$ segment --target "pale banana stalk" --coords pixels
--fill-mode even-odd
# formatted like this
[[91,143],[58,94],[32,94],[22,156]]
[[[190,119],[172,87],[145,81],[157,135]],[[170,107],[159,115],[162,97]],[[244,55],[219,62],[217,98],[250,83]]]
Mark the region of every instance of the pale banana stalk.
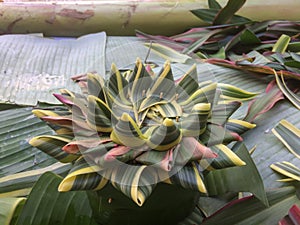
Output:
[[[149,33],[154,34],[170,35],[182,32],[189,28],[196,27],[205,24],[196,17],[188,10],[203,8],[208,8],[207,0],[174,0],[162,1],[158,0],[154,1],[147,0],[141,1],[118,1],[114,0],[108,1],[36,1],[26,1],[0,0],[0,29],[1,33],[42,33],[47,36],[79,36],[84,34],[102,31],[106,31],[108,35],[133,35],[136,29]],[[239,12],[239,14],[256,20],[275,19],[282,19],[295,20],[299,19],[299,14],[297,10],[300,6],[300,1],[288,0],[284,1],[276,0],[249,0]],[[224,5],[227,0],[219,0],[220,4]]]

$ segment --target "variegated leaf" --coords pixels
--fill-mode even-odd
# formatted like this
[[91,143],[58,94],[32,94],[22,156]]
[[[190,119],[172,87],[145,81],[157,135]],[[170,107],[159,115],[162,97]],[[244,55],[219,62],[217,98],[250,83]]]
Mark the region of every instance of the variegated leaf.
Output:
[[144,165],[140,166],[133,166],[135,165],[129,166],[125,164],[116,168],[112,170],[111,178],[111,182],[114,187],[118,190],[122,192],[127,196],[133,200],[137,205],[142,206],[146,200],[150,195],[155,187],[158,180],[157,173],[153,171],[153,167],[148,167]]
[[62,150],[63,146],[64,146],[72,140],[68,137],[56,135],[44,135],[42,136],[37,136],[31,139],[29,142],[31,145],[39,149],[49,155],[53,157],[61,162],[66,163],[71,162],[77,159],[79,156],[75,154],[69,154]]
[[295,166],[294,164],[284,161],[282,162],[280,164],[280,162],[272,164],[270,167],[277,172],[289,178],[292,178],[294,180],[300,181],[300,168]]
[[100,172],[102,169],[98,166],[94,164],[88,164],[84,158],[85,157],[80,157],[75,163],[67,176],[63,179],[58,188],[59,192],[65,192],[73,190],[99,190],[101,189],[107,184],[109,176],[109,170],[105,170],[104,172]]
[[279,124],[274,128],[272,130],[273,134],[288,148],[288,150],[298,158],[300,159],[300,130],[287,121],[285,120],[281,120]]
[[203,159],[200,161],[200,165],[207,170],[220,169],[228,167],[238,166],[242,166],[246,165],[244,161],[237,156],[234,152],[225,145],[221,144],[220,144],[209,147],[211,150],[218,155],[218,157],[211,159]]
[[256,127],[256,125],[252,123],[247,122],[242,120],[234,119],[229,119],[226,123],[225,125],[226,129],[227,129],[232,132],[236,133],[240,135],[247,131]]
[[259,93],[250,92],[237,87],[229,84],[222,83],[218,83],[218,88],[220,88],[221,93],[220,97],[222,102],[226,102],[237,101],[244,101],[253,99]]

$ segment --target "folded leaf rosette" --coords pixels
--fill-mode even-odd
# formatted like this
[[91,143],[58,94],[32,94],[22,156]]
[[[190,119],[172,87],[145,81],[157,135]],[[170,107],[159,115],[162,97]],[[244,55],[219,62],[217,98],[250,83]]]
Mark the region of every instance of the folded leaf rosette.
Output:
[[[105,80],[102,76],[92,73],[73,77],[74,81],[78,83],[82,90],[81,94],[72,92],[65,89],[55,96],[63,105],[50,108],[33,110],[34,114],[49,124],[57,134],[51,135],[37,136],[30,140],[30,144],[38,148],[51,156],[64,163],[72,163],[72,168],[59,186],[59,191],[84,190],[100,190],[109,182],[118,190],[122,192],[134,201],[140,207],[150,195],[157,183],[164,182],[208,194],[205,182],[205,174],[210,171],[233,166],[241,166],[245,164],[227,145],[233,141],[242,141],[240,134],[256,126],[242,120],[230,119],[231,115],[242,105],[236,98],[243,94],[243,90],[227,85],[220,85],[211,81],[199,82],[195,64],[180,79],[174,80],[170,63],[166,62],[158,73],[154,73],[149,65],[145,65],[138,59],[133,70],[119,71],[115,65],[112,66],[109,78]],[[227,101],[222,101],[222,96]]]

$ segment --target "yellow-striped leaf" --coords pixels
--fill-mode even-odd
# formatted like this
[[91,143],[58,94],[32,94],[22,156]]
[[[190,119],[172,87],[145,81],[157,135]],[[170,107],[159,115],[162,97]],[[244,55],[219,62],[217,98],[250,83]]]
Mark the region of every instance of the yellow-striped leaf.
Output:
[[64,192],[70,191],[73,190],[99,190],[101,189],[107,184],[109,176],[109,170],[105,170],[104,172],[99,172],[102,170],[99,166],[92,164],[88,164],[85,159],[82,157],[76,161],[72,168],[67,176],[63,179],[58,188],[59,191]]
[[202,172],[203,170],[199,164],[195,161],[183,167],[176,173],[169,178],[166,182],[169,183],[177,185],[182,187],[188,189],[196,190],[203,193],[207,193],[207,191],[205,185],[203,181],[203,177]]
[[71,162],[77,159],[79,156],[75,154],[69,154],[62,150],[63,146],[64,146],[72,140],[68,137],[56,135],[43,135],[41,136],[37,136],[31,139],[29,142],[31,145],[39,149],[49,155],[53,157],[61,162],[66,163]]
[[94,129],[101,132],[111,132],[112,130],[112,126],[111,121],[113,117],[111,110],[107,104],[100,99],[92,95],[88,95],[88,110],[87,121],[90,126]]
[[88,94],[97,97],[103,101],[104,102],[108,104],[107,96],[106,95],[105,82],[102,76],[92,73],[88,73],[87,76],[87,80]]
[[146,46],[152,49],[150,50],[153,51],[165,59],[170,61],[171,62],[184,63],[190,58],[188,55],[179,53],[180,52],[176,51],[173,49],[161,44],[157,43],[145,43]]
[[288,148],[288,150],[298,158],[300,159],[300,130],[287,121],[285,120],[281,120],[278,125],[274,128],[272,130],[273,134]]
[[181,131],[178,128],[174,123],[173,120],[166,118],[162,124],[154,129],[153,130],[147,141],[147,145],[156,150],[163,151],[171,149],[172,147],[176,145],[181,141],[182,135]]
[[239,166],[243,166],[247,164],[240,158],[230,149],[225,145],[221,144],[217,145],[215,145],[210,147],[211,150],[218,155],[218,157],[211,159],[203,159],[200,161],[200,165],[204,168],[207,168],[208,170],[215,169],[220,169],[228,167]]
[[277,172],[287,177],[297,181],[300,181],[300,168],[289,162],[283,161],[284,162],[280,162],[272,164],[270,167]]
[[221,92],[220,99],[226,102],[237,101],[244,101],[252,99],[256,96],[257,96],[258,93],[250,92],[237,87],[229,84],[222,83],[218,83],[218,88],[219,88]]
[[123,193],[134,201],[137,205],[142,206],[148,197],[149,197],[157,183],[158,179],[157,177],[157,173],[153,171],[153,167],[148,167],[144,165],[140,166],[128,165],[124,164],[112,170],[111,179],[112,184],[115,188]]
[[240,135],[247,131],[256,127],[256,125],[252,123],[247,122],[242,120],[234,119],[229,119],[226,123],[226,129],[230,130],[231,131],[239,134]]
[[111,134],[111,138],[114,142],[122,144],[126,146],[133,147],[139,147],[146,143],[146,137],[144,136],[136,123],[129,114],[125,113],[124,112],[122,116],[120,119],[114,127],[114,129]]

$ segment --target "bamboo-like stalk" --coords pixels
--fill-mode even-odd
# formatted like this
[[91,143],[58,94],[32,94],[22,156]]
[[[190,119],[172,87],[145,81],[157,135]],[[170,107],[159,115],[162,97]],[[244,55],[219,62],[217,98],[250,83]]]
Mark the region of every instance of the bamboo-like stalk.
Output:
[[[199,26],[204,24],[201,20],[197,19],[189,10],[201,8],[207,8],[207,0],[183,0],[153,1],[118,1],[114,0],[108,1],[106,0],[90,1],[20,1],[4,0],[0,5],[0,31],[3,33],[43,33],[47,36],[79,36],[84,34],[102,31],[106,31],[110,35],[133,35],[135,29],[154,34],[158,34],[169,35],[181,32],[189,28]],[[296,0],[277,1],[271,0],[260,1],[258,0],[250,0],[241,11],[241,14],[258,20],[267,19],[286,19],[295,20],[300,19],[297,10],[300,6],[300,1]],[[224,5],[227,1],[221,0],[220,3]]]

